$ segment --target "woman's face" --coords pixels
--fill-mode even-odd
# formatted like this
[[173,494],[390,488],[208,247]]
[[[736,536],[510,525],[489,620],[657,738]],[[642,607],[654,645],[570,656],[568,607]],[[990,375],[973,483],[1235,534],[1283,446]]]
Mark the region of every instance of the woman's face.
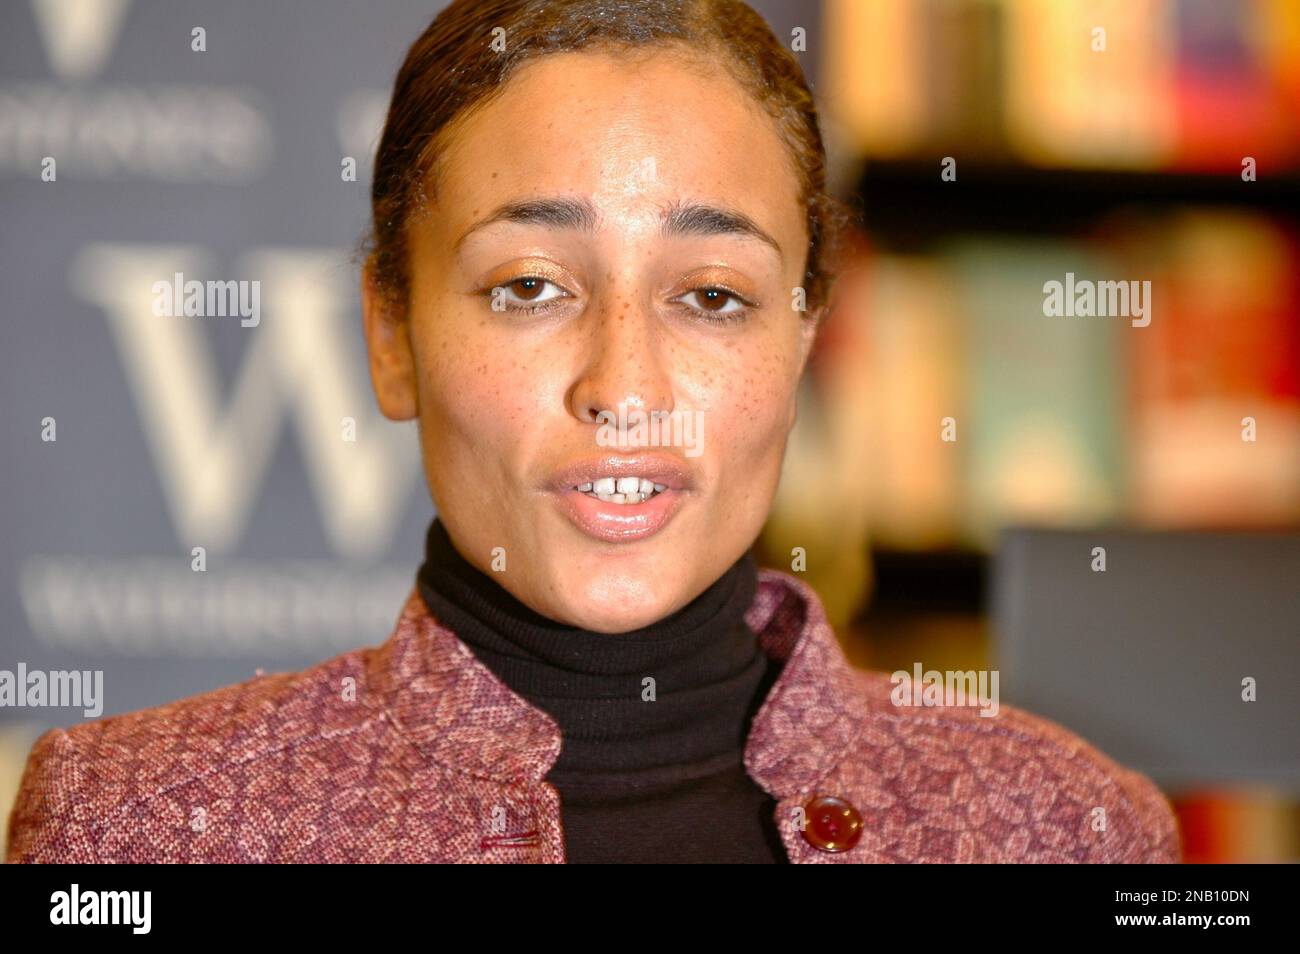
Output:
[[[592,52],[547,55],[520,68],[497,99],[463,119],[448,138],[434,201],[408,222],[411,289],[407,312],[395,315],[366,280],[366,325],[373,379],[382,411],[396,420],[418,416],[426,477],[438,512],[462,555],[530,607],[554,620],[600,632],[622,632],[648,625],[692,601],[752,545],[768,513],[795,413],[796,389],[814,334],[813,318],[794,307],[808,241],[792,158],[770,119],[722,69],[690,68],[675,52],[659,51],[636,60]],[[641,503],[637,492],[663,487]]]

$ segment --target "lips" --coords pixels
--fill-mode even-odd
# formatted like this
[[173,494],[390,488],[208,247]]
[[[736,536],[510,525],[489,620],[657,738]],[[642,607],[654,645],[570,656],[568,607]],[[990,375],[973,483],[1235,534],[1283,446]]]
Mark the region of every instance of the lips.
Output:
[[687,491],[693,488],[693,478],[690,468],[680,461],[661,455],[643,455],[632,457],[606,455],[583,459],[572,463],[560,469],[549,483],[549,489],[558,492],[573,489],[585,484],[593,484],[599,479],[634,477],[648,480],[671,491]]
[[[605,455],[576,461],[559,469],[548,484],[568,520],[583,533],[602,542],[619,543],[641,540],[656,534],[670,521],[694,486],[693,476],[689,467],[682,462],[660,455],[625,457]],[[600,499],[589,490],[578,489],[610,479],[636,478],[654,484],[657,492],[639,503],[621,503]]]

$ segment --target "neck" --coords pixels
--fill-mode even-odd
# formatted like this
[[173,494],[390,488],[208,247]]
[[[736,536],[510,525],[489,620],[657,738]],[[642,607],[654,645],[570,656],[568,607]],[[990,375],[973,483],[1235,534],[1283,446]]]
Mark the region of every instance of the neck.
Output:
[[648,779],[665,770],[677,778],[685,766],[697,766],[702,775],[741,760],[749,722],[775,676],[775,668],[743,621],[757,588],[757,564],[748,552],[686,606],[650,626],[619,634],[598,633],[560,623],[532,611],[492,578],[469,563],[454,545],[440,520],[434,520],[427,535],[425,560],[418,575],[419,590],[437,620],[455,633],[509,688],[556,720],[563,737],[561,755],[550,775],[596,781],[614,776]]

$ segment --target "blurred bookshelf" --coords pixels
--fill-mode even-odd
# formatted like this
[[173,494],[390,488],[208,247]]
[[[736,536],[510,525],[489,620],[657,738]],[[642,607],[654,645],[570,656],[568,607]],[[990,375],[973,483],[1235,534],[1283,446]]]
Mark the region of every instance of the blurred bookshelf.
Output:
[[[775,566],[792,545],[811,540],[826,557],[808,570],[856,664],[891,671],[919,660],[942,670],[991,665],[988,585],[999,528],[1008,525],[1300,531],[1300,4],[1289,0],[827,0],[822,9],[827,48],[817,86],[840,191],[861,213],[861,230],[840,268],[839,300],[811,359],[810,411],[802,410],[765,549]],[[1300,819],[1294,792],[1178,792],[1189,861],[1300,860]],[[1150,324],[1125,317],[1047,317],[1044,286],[1069,274],[1080,280],[1150,282]],[[946,418],[957,439],[940,438]]]

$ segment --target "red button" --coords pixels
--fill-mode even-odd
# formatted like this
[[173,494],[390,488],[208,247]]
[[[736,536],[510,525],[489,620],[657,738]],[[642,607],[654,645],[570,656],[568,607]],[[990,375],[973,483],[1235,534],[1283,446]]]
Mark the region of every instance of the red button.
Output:
[[842,852],[851,849],[860,839],[863,826],[862,817],[855,807],[845,799],[828,795],[812,796],[804,805],[805,815],[804,838],[817,849],[828,852]]

